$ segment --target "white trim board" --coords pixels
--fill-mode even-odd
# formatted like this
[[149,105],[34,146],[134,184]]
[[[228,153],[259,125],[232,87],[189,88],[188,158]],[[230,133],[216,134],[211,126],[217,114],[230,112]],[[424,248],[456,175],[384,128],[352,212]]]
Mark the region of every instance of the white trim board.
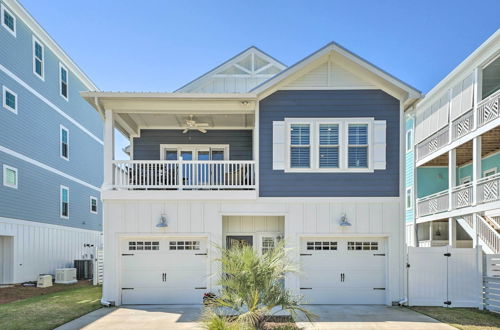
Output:
[[[101,231],[97,230],[84,229],[70,226],[66,225],[61,225],[49,224],[35,221],[11,218],[0,217],[0,223],[6,223],[16,225],[23,225],[44,227],[48,228],[57,229],[65,229],[73,231],[79,231],[95,233],[102,233]],[[0,235],[13,236],[13,232],[9,231],[4,232],[0,230]],[[64,222],[65,224],[68,222]]]
[[86,128],[75,120],[46,98],[30,86],[1,64],[0,65],[0,70],[2,71],[38,98],[73,124],[87,134],[92,138],[102,145],[103,145],[103,141],[96,136]]
[[5,147],[0,145],[0,152],[3,152],[24,161],[61,176],[68,179],[85,186],[100,192],[100,188],[92,185],[84,181],[72,176],[52,167],[35,160]]

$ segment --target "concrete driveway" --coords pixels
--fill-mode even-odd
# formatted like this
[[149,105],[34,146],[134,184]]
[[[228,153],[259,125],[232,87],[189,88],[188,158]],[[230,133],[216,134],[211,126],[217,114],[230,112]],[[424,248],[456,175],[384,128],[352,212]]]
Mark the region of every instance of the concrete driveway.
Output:
[[[167,329],[171,330],[184,329],[200,329],[199,319],[202,312],[202,306],[188,305],[184,306],[164,305],[142,305],[140,306],[128,306],[117,308],[103,308],[88,314],[64,325],[56,329],[64,330],[84,329],[88,330],[117,329],[123,330],[132,329]],[[422,314],[404,308],[383,306],[337,305],[309,305],[309,309],[320,317],[317,321],[312,324],[307,322],[298,322],[298,327],[306,329],[382,329],[393,330],[397,329],[408,330],[416,329],[420,330],[431,329],[456,329]]]
[[434,330],[456,329],[448,325],[435,320],[427,316],[402,307],[393,307],[373,305],[311,305],[307,308],[320,317],[313,324],[306,322],[298,322],[297,325],[301,328],[309,330],[310,329],[381,329],[394,330],[398,329],[407,330],[415,330],[436,329]]

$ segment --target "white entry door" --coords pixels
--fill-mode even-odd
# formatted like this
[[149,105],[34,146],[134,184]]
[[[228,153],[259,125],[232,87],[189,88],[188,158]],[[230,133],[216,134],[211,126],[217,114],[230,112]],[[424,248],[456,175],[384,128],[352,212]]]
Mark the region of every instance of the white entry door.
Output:
[[302,274],[300,282],[300,288],[306,303],[313,304],[386,304],[386,263],[385,240],[376,238],[357,238],[315,237],[313,238],[302,238],[301,243],[301,268]]
[[121,284],[122,294],[122,304],[201,304],[203,294],[207,289],[207,252],[206,239],[202,238],[187,237],[155,238],[146,238],[128,239],[122,241],[122,280]]

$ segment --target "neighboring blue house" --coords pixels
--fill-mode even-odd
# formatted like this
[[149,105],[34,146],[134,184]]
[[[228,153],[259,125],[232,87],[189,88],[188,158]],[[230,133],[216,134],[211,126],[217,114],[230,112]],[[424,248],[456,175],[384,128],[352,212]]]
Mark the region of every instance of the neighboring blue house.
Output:
[[40,273],[54,273],[56,268],[72,266],[74,259],[88,258],[95,254],[95,248],[100,245],[102,226],[102,214],[100,191],[102,180],[102,121],[99,116],[78,94],[83,90],[98,90],[95,85],[16,0],[1,0],[0,4],[1,12],[0,41],[0,167],[2,171],[0,189],[0,284],[35,280]]

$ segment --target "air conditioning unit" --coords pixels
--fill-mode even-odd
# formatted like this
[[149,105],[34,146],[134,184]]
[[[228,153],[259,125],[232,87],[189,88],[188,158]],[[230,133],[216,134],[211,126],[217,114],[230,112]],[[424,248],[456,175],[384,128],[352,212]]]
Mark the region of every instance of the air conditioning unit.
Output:
[[37,283],[37,287],[42,288],[44,288],[52,286],[52,275],[39,275]]
[[61,269],[56,269],[56,276],[55,283],[62,284],[70,284],[77,283],[76,268],[65,268]]

